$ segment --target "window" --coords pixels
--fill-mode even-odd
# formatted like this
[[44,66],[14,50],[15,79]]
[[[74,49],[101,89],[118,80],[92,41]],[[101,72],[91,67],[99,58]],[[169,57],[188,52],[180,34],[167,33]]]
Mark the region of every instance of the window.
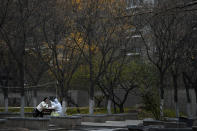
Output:
[[154,4],[154,1],[156,0],[126,0],[127,2],[127,9],[135,8],[139,7],[143,4]]
[[142,3],[143,5],[143,0],[127,0],[127,4],[128,6],[127,7],[128,9],[133,8],[135,8],[141,5]]
[[144,0],[144,3],[149,4],[154,4],[154,1],[156,0]]

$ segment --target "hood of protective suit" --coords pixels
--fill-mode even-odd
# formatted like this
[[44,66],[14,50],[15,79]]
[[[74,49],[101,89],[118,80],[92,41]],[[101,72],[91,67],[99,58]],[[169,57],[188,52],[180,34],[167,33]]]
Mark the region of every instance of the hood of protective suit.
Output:
[[54,100],[54,102],[52,102],[52,106],[55,110],[55,112],[60,113],[62,112],[62,107],[60,103],[56,97]]

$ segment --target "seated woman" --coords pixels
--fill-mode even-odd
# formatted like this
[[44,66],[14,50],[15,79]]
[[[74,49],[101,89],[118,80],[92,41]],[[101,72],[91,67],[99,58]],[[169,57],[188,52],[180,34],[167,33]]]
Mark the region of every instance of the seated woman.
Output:
[[48,105],[48,101],[49,101],[48,97],[45,97],[41,103],[35,108],[33,113],[33,117],[43,117],[43,110],[48,108],[49,106]]
[[62,112],[62,107],[60,103],[56,97],[52,102],[51,100],[51,107],[49,108],[54,109],[56,110],[50,114],[53,116],[60,116]]

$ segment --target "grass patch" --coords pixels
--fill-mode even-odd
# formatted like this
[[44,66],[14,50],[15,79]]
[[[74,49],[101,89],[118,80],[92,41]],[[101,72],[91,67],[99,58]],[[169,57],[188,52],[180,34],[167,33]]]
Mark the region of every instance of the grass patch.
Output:
[[[68,107],[67,112],[68,115],[79,114],[89,114],[89,107],[77,107],[79,108],[75,107]],[[107,113],[107,109],[105,108],[94,108],[94,114],[105,114]],[[20,107],[8,107],[8,112],[20,112]],[[26,107],[24,108],[25,112],[31,112],[33,111],[33,107]],[[127,113],[128,113],[132,110],[134,109],[132,108],[126,108],[124,109],[126,114]],[[5,108],[4,110],[4,107],[0,107],[0,112],[4,112]],[[112,109],[112,113],[114,113],[114,109]],[[119,111],[117,108],[117,113],[119,113]]]
[[[67,111],[67,115],[80,114],[89,114],[89,107],[68,107]],[[141,109],[139,110],[138,111],[138,119],[150,118],[154,118],[154,117],[150,111],[146,111],[145,109]],[[165,109],[164,112],[164,117],[176,117],[176,114],[174,110],[169,109]],[[107,109],[105,108],[95,108],[94,110],[94,114],[107,114]],[[8,107],[8,112],[20,112],[20,107]],[[129,113],[136,110],[135,106],[130,108],[124,108],[125,113]],[[33,107],[26,107],[24,108],[25,112],[31,112],[33,111]],[[0,107],[0,112],[4,112],[4,107]],[[185,114],[181,112],[180,115],[181,116],[186,116]],[[112,112],[114,115],[114,110],[112,107]],[[119,111],[117,108],[117,113],[119,113]],[[81,112],[78,112],[79,111]]]
[[[170,109],[165,109],[164,112],[164,117],[176,117],[176,112],[174,110]],[[185,117],[186,115],[182,112],[180,112],[180,117]]]
[[[20,107],[8,107],[8,112],[20,112]],[[24,110],[26,112],[32,112],[33,111],[33,107],[25,107]],[[0,112],[4,112],[5,110],[5,108],[4,107],[0,107]]]
[[143,120],[145,118],[154,118],[153,114],[149,111],[144,110],[140,110],[138,113],[138,119]]

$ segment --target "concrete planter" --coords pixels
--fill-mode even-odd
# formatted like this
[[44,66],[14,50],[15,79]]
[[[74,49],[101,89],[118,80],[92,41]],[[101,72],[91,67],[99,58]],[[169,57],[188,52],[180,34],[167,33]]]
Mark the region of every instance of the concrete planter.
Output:
[[6,119],[0,119],[0,129],[7,127],[6,126]]
[[148,130],[151,131],[192,131],[192,129],[190,128],[165,128],[161,129],[157,128],[152,128]]
[[82,115],[82,121],[85,122],[95,122],[104,123],[104,122],[109,120],[109,119],[108,115],[104,114],[99,114],[97,115]]
[[85,122],[96,122],[103,123],[107,121],[120,121],[131,120],[135,120],[139,119],[137,117],[137,113],[124,113],[120,114],[110,114],[112,115],[104,114],[98,114],[94,115],[84,114],[77,114],[74,116],[80,116],[82,117],[82,121]]
[[184,121],[179,121],[179,118],[174,118],[166,117],[165,116],[164,121],[169,122],[182,122]]
[[66,129],[73,129],[81,125],[81,119],[82,121],[81,117],[77,116],[70,116],[56,117],[52,117],[54,116],[50,117],[50,123],[51,123],[57,126],[58,127],[60,127]]
[[130,125],[129,127],[128,125],[128,130],[131,131],[144,131],[144,127],[142,126]]
[[[13,117],[20,117],[20,113],[18,112],[0,112],[0,118]],[[25,117],[33,117],[33,114],[30,112],[25,112],[24,115],[25,113]]]
[[186,126],[187,128],[186,123],[182,122],[164,122],[164,127],[167,128],[186,128]]
[[25,112],[25,117],[33,117],[33,113],[29,112]]
[[9,127],[18,127],[27,128],[33,130],[48,130],[49,120],[48,118],[33,118],[17,117],[8,117],[7,120],[6,124],[8,128]]
[[113,114],[112,116],[116,117],[115,118],[115,120],[125,121],[126,120],[138,120],[138,113],[124,113],[120,114]]
[[143,123],[144,126],[157,125],[164,125],[164,122],[163,121],[153,120],[144,120]]
[[197,131],[197,126],[192,126],[192,131]]
[[20,115],[20,113],[8,112],[0,112],[0,118],[13,117],[19,117]]

